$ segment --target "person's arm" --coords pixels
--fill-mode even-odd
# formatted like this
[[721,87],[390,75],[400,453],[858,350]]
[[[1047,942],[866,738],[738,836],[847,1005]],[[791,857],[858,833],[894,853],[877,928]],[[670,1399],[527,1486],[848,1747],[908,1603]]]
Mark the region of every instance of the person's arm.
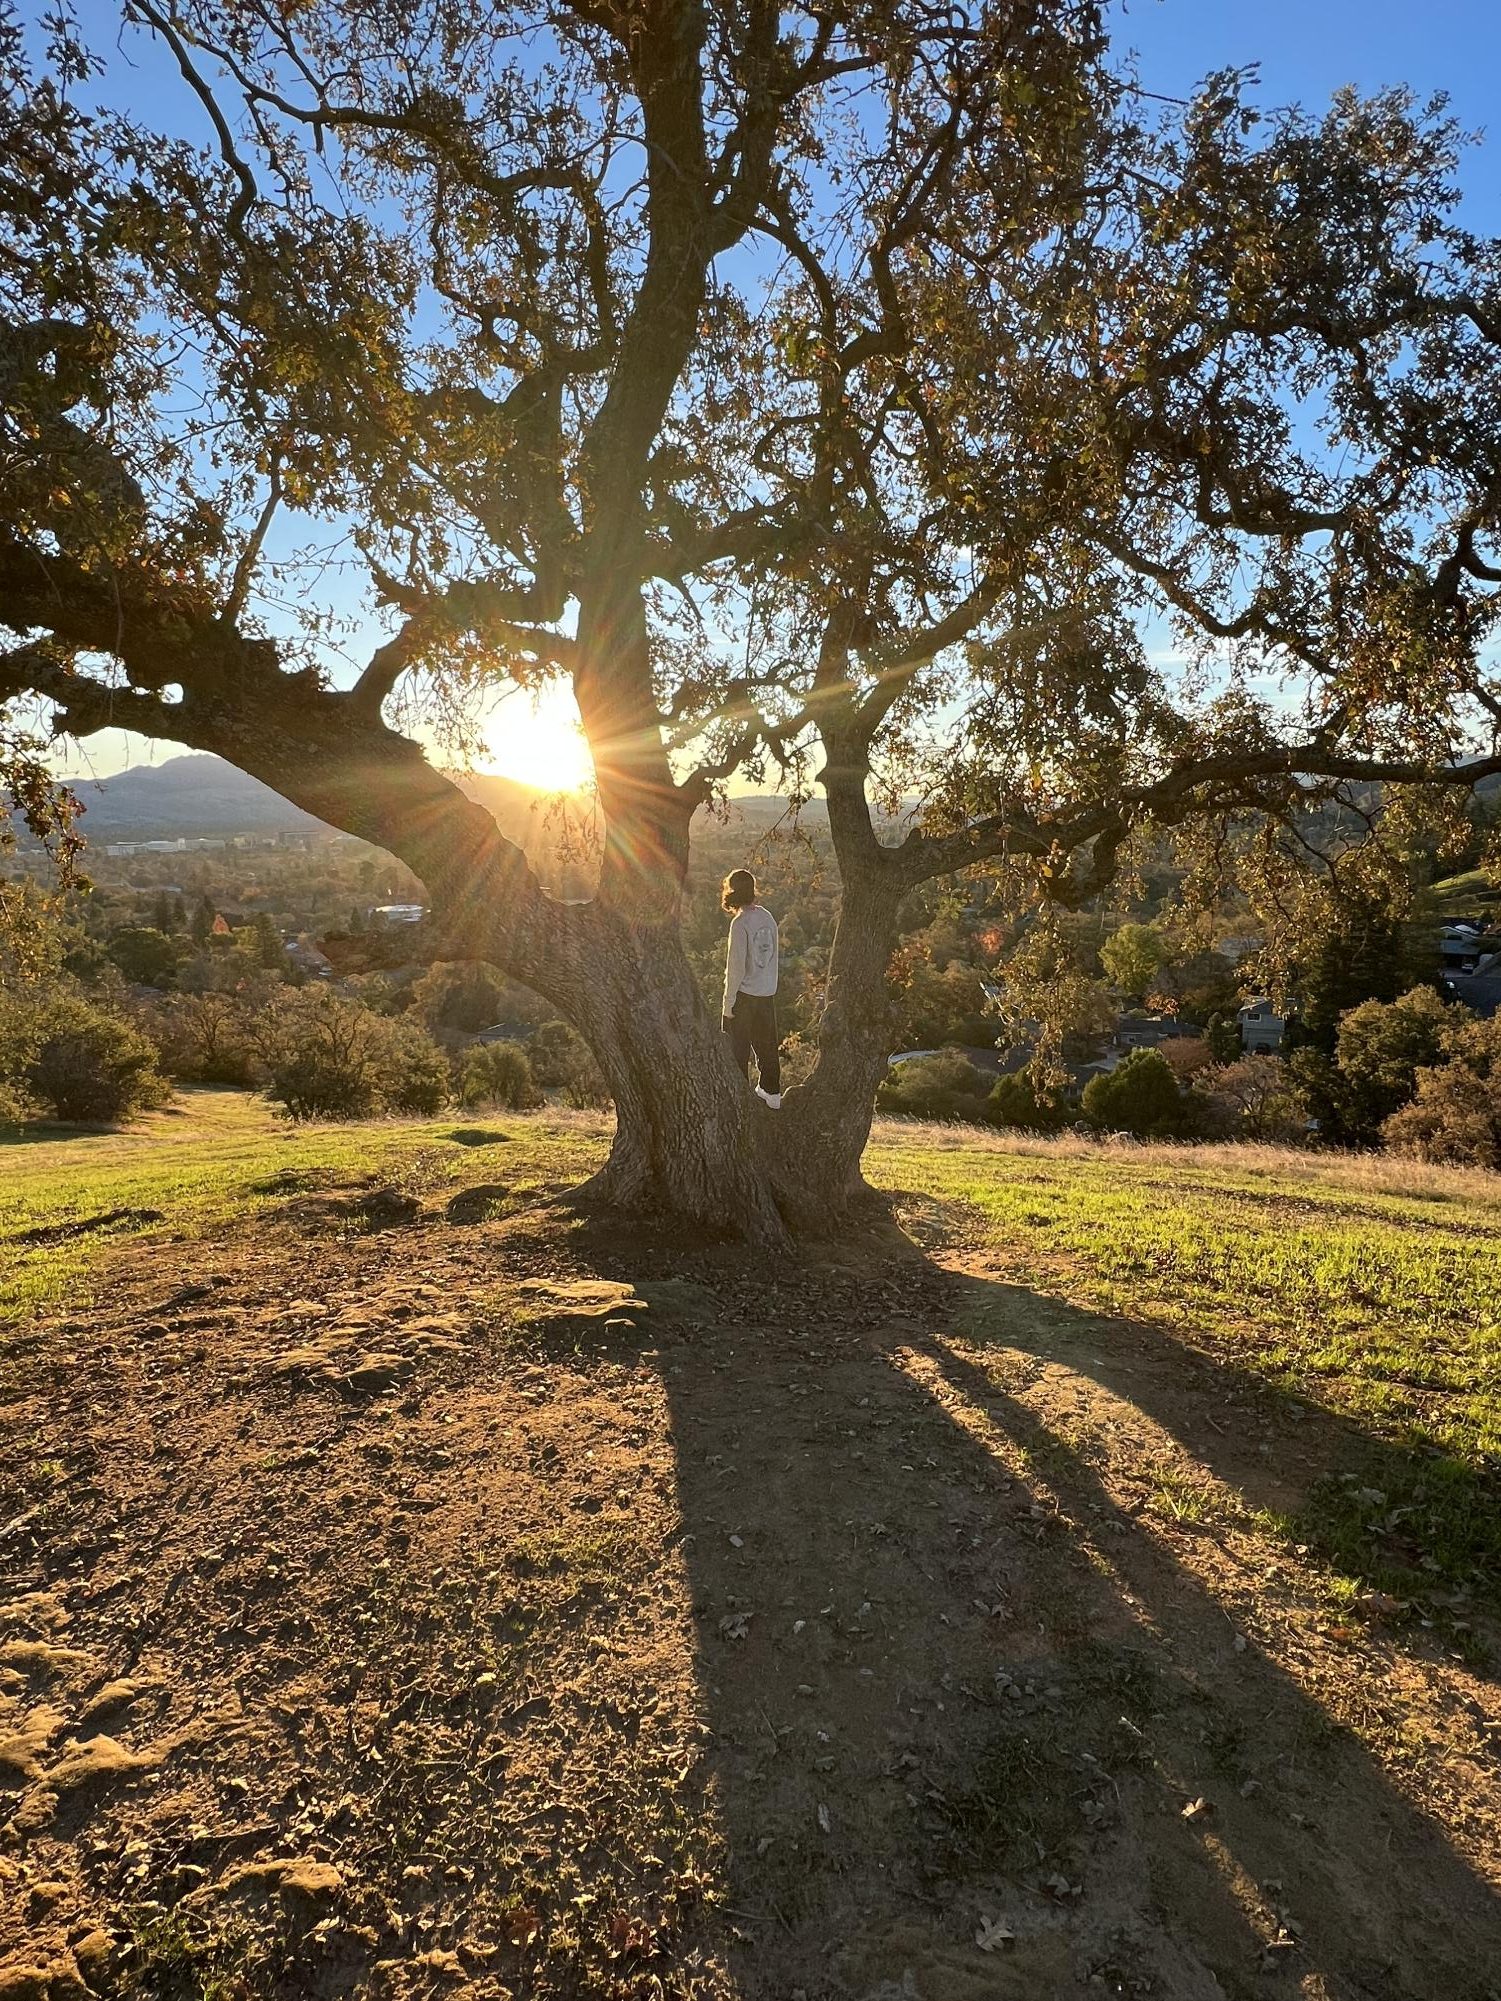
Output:
[[742,915],[737,913],[730,926],[728,942],[724,994],[722,1013],[728,1020],[733,1014],[736,999],[747,972],[747,928]]

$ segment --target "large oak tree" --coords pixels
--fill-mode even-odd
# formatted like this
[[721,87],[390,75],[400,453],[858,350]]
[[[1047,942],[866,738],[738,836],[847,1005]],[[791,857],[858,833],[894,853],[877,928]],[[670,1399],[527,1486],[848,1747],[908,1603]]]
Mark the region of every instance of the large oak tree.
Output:
[[[1459,791],[1501,767],[1501,693],[1484,665],[1501,582],[1501,256],[1456,223],[1456,137],[1440,113],[1397,96],[1259,118],[1233,75],[1179,105],[1152,97],[1111,54],[1091,0],[763,4],[763,0],[407,0],[127,0],[90,49],[63,24],[43,49],[5,27],[0,268],[0,696],[42,698],[60,733],[119,726],[222,754],[316,815],[399,854],[427,885],[448,953],[482,956],[548,997],[594,1047],[619,1111],[603,1192],[769,1240],[835,1212],[853,1194],[886,1045],[885,976],[900,902],[917,884],[983,863],[1062,902],[1095,893],[1148,832],[1293,820],[1346,787]],[[737,1080],[678,940],[693,815],[739,772],[823,788],[843,891],[813,1074],[771,1115]],[[569,680],[593,751],[605,839],[597,895],[566,904],[398,723],[507,679],[532,687]],[[170,127],[98,108],[95,67],[151,51],[182,87]],[[336,671],[331,540],[383,625],[354,676]]]

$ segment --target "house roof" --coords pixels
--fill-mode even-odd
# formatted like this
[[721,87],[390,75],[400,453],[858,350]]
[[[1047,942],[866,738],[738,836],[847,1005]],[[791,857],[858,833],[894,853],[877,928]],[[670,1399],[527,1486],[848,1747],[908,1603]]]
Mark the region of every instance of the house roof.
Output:
[[1501,1012],[1501,971],[1487,971],[1466,974],[1454,973],[1446,976],[1441,983],[1447,997],[1463,1004],[1478,1016],[1489,1020]]

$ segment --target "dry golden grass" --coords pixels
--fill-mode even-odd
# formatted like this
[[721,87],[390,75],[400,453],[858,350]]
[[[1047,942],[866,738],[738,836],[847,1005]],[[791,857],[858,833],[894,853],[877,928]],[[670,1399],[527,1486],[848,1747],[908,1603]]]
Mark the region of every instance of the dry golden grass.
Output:
[[1143,1142],[1124,1135],[1094,1136],[1070,1133],[1050,1137],[1017,1130],[994,1131],[963,1123],[877,1118],[873,1130],[873,1144],[898,1150],[917,1146],[943,1151],[1106,1162],[1123,1160],[1160,1167],[1178,1160],[1189,1175],[1217,1171],[1259,1180],[1315,1184],[1359,1195],[1382,1195],[1501,1209],[1501,1174],[1436,1165],[1385,1153],[1339,1153],[1268,1144]]

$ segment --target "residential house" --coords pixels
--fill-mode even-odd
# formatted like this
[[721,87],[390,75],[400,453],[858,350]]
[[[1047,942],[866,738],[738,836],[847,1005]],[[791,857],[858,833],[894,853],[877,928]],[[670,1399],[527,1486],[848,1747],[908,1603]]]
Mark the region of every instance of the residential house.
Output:
[[1242,1048],[1247,1053],[1274,1053],[1280,1050],[1286,1025],[1286,1019],[1276,1012],[1270,998],[1263,996],[1252,999],[1240,1008],[1237,1016]]

